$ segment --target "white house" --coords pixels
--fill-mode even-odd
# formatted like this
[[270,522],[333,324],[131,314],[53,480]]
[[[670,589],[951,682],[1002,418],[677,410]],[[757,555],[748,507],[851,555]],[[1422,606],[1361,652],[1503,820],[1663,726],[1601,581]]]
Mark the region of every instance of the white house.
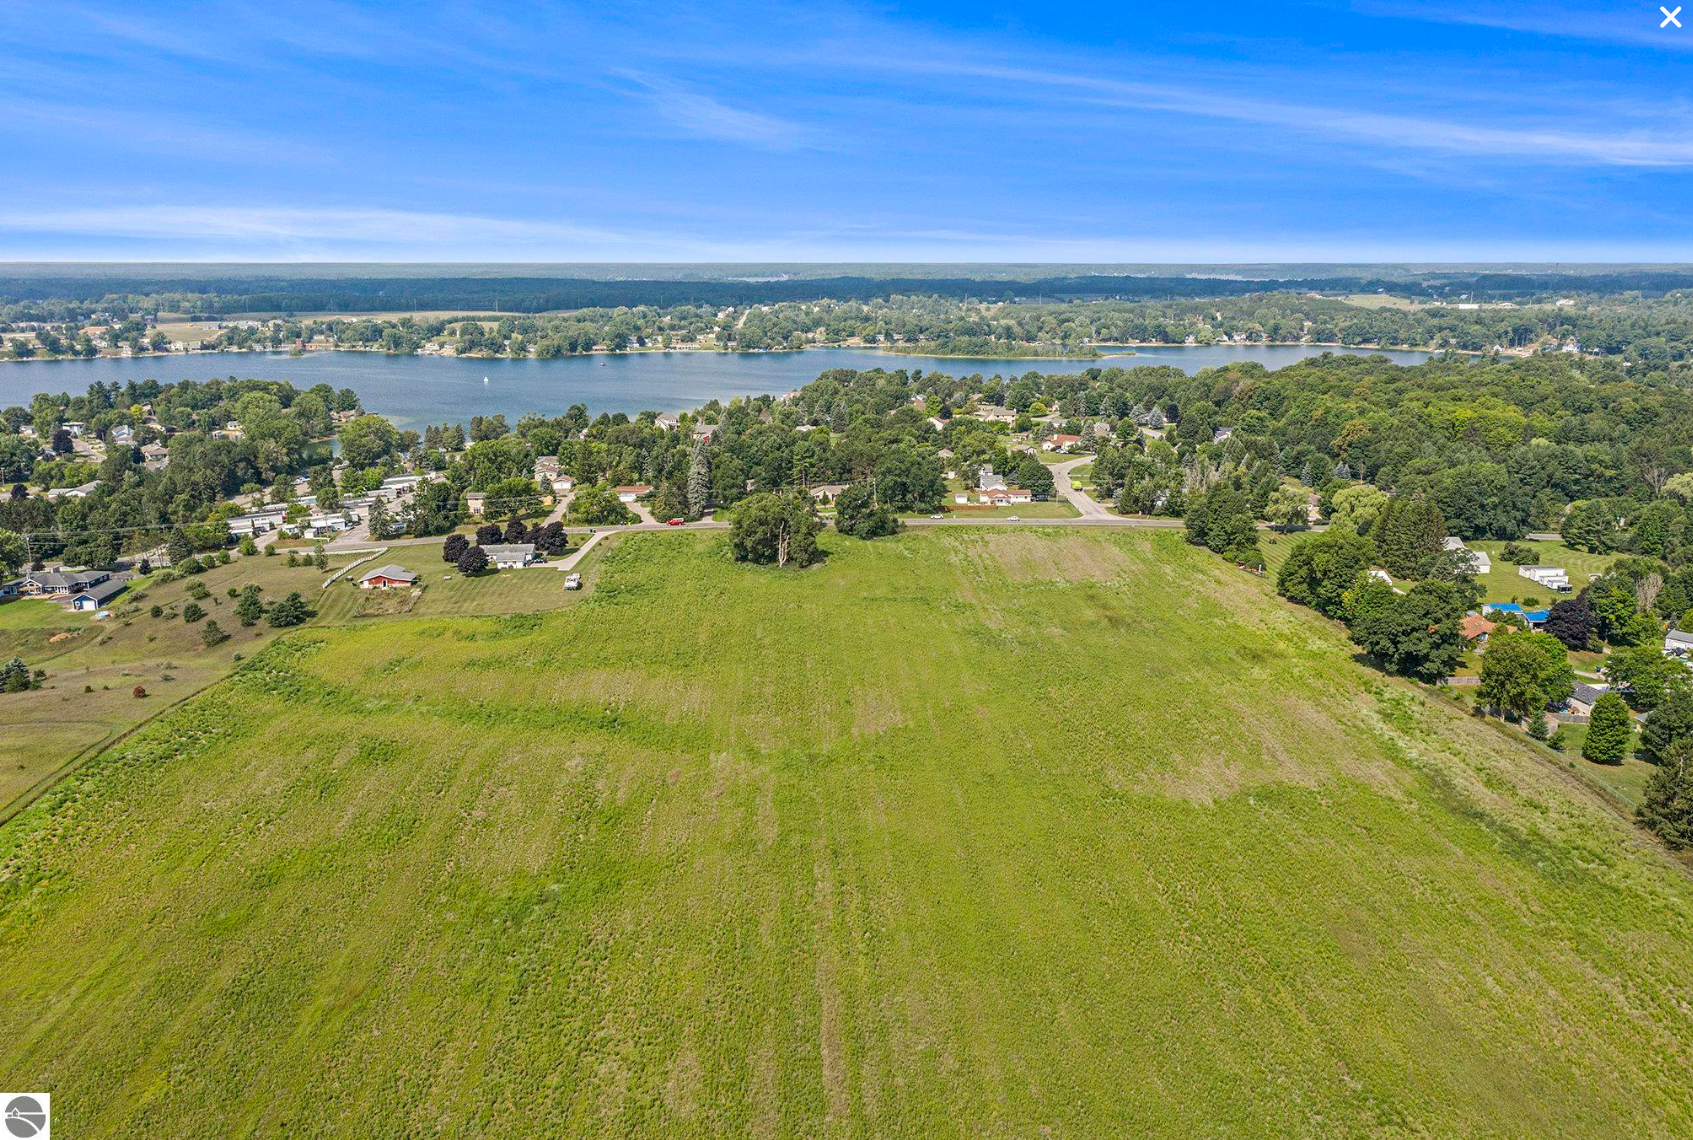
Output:
[[1489,556],[1484,552],[1473,550],[1464,545],[1463,539],[1454,536],[1446,538],[1443,542],[1443,550],[1450,552],[1460,552],[1468,557],[1472,574],[1486,574],[1491,572],[1491,564]]
[[615,488],[616,494],[621,502],[627,504],[633,503],[642,496],[652,491],[651,485],[623,485]]
[[996,474],[990,467],[984,467],[979,471],[978,486],[978,491],[1002,491],[1007,489],[1007,483],[1004,476]]
[[535,544],[523,543],[521,544],[503,544],[489,545],[482,548],[487,556],[491,565],[499,569],[511,569],[529,566],[535,559]]
[[1572,588],[1569,579],[1564,569],[1559,567],[1539,565],[1523,565],[1518,568],[1519,575],[1536,583],[1544,588],[1560,592],[1568,592]]
[[464,497],[465,510],[469,513],[475,515],[482,515],[488,497],[482,492],[468,492]]
[[663,430],[673,430],[679,427],[679,417],[673,413],[666,412],[657,414],[654,421],[655,426]]
[[47,491],[46,498],[50,501],[55,501],[61,498],[84,498],[100,486],[100,480],[94,480],[76,487],[51,489]]
[[574,486],[573,476],[560,474],[555,476],[549,481],[554,494],[565,494],[571,492]]

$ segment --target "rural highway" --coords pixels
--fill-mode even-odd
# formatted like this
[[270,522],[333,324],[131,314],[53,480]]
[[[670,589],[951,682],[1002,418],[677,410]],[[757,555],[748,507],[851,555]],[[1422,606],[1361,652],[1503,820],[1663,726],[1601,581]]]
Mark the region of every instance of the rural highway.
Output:
[[[976,518],[947,516],[939,519],[923,517],[905,519],[905,525],[913,527],[1043,526],[1080,527],[1113,527],[1155,529],[1179,529],[1185,526],[1182,519],[1122,516],[1114,514],[1088,495],[1073,486],[1069,477],[1070,471],[1092,460],[1092,456],[1081,456],[1052,466],[1056,490],[1081,513],[1079,517],[1026,519],[1013,522],[1006,516]],[[678,530],[727,529],[729,523],[709,518],[675,527],[656,521],[645,521],[635,524],[594,527],[566,527],[566,532],[574,534],[608,534]],[[368,550],[378,547],[397,547],[440,544],[445,536],[387,540],[378,544],[367,538],[348,536],[325,544],[326,551],[336,553]]]

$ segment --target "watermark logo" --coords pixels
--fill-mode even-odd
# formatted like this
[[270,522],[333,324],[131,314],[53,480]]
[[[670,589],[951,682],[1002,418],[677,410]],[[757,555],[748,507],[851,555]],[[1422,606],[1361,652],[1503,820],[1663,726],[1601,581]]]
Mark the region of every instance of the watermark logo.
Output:
[[0,1119],[4,1122],[5,1137],[15,1137],[24,1140],[50,1140],[50,1095],[45,1093],[0,1093]]

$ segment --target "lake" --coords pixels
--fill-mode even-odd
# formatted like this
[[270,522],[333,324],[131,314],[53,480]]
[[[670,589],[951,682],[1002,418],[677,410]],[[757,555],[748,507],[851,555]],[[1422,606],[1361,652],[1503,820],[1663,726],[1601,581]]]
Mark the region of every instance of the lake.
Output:
[[[1157,346],[1099,360],[953,359],[893,354],[870,349],[823,348],[792,352],[741,354],[690,351],[581,356],[547,360],[467,359],[354,352],[192,354],[187,356],[0,363],[0,406],[25,405],[39,391],[81,393],[94,382],[203,380],[231,376],[287,380],[304,389],[320,382],[357,391],[366,409],[388,416],[401,427],[418,428],[430,423],[469,421],[470,416],[503,413],[512,419],[530,410],[554,416],[579,402],[591,412],[683,411],[716,398],[788,392],[832,368],[920,369],[958,375],[1020,375],[1031,370],[1052,373],[1074,372],[1092,366],[1174,365],[1188,372],[1237,361],[1256,361],[1273,370],[1331,349],[1300,346]],[[1427,352],[1380,352],[1398,363],[1419,363],[1431,357]]]

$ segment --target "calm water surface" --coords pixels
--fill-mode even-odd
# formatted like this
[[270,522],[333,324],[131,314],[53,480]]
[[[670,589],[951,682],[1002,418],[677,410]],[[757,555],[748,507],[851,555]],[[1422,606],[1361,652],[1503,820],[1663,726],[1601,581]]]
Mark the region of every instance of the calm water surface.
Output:
[[[580,402],[591,412],[683,411],[715,398],[780,393],[799,388],[828,368],[906,368],[960,375],[1020,375],[1030,370],[1060,374],[1093,366],[1174,365],[1188,372],[1245,359],[1274,369],[1329,350],[1309,347],[1168,346],[1143,348],[1097,361],[950,359],[890,354],[869,349],[829,348],[777,353],[658,352],[537,360],[467,359],[354,352],[192,354],[188,356],[0,363],[0,406],[26,403],[38,391],[81,393],[93,382],[204,380],[232,376],[287,380],[304,389],[320,382],[356,390],[367,409],[390,417],[402,427],[468,420],[471,416],[503,413],[513,419],[530,410],[554,416]],[[1399,363],[1420,363],[1432,354],[1420,352],[1380,352]]]

